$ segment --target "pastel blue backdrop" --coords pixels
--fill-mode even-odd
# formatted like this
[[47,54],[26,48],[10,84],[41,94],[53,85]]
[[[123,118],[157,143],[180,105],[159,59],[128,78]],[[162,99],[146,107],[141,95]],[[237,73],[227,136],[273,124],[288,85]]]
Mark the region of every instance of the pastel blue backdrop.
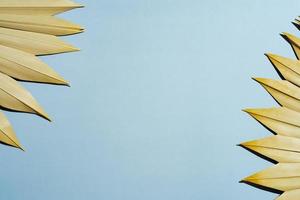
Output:
[[234,145],[241,142],[267,136],[271,134],[240,110],[249,107],[271,107],[277,105],[258,84],[251,80],[251,76],[260,77],[279,78],[263,54],[269,52],[295,57],[286,42],[279,36],[279,32],[286,31],[300,35],[290,22],[300,13],[300,2],[295,0],[282,1],[276,0],[227,0],[81,0],[86,8],[63,14],[65,18],[83,25],[87,29],[84,34],[62,38],[81,48],[81,52],[45,57],[41,58],[72,82],[72,88],[24,83],[53,118],[54,122],[50,123],[32,115],[7,113],[27,152],[23,152],[3,146],[0,147],[1,185],[0,199],[11,200],[96,200],[231,200],[274,199],[276,194],[269,193],[238,183],[239,179],[272,165]]

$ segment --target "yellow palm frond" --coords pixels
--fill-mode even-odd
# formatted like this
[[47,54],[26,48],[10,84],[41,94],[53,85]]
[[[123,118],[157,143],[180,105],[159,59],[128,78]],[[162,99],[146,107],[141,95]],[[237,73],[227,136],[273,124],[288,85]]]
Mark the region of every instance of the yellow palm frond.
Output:
[[275,199],[278,200],[298,200],[300,195],[300,189],[295,189],[297,190],[292,190],[284,192],[282,195]]
[[284,136],[276,135],[278,136],[273,136],[258,140],[242,143],[241,146],[246,148],[247,149],[260,155],[268,158],[274,161],[284,163],[289,163],[291,162],[300,163],[300,138],[296,138]]
[[[266,55],[280,76],[284,80],[276,80],[264,78],[254,78],[274,99],[282,107],[271,108],[245,109],[245,111],[275,135],[270,137],[242,143],[240,146],[261,157],[278,164],[260,172],[254,174],[241,181],[260,188],[283,193],[276,200],[298,200],[300,193],[300,62],[299,60],[268,53]],[[300,59],[300,38],[288,33],[282,33],[283,38],[290,44],[297,58]],[[300,29],[300,22],[297,18],[294,23]]]
[[262,78],[255,78],[256,81],[261,84],[276,101],[281,105],[287,108],[300,112],[300,92],[299,87],[298,87],[291,83],[287,81],[283,80],[277,80]]
[[300,61],[272,54],[266,54],[270,61],[276,69],[281,77],[284,79],[285,79],[298,86],[300,86]]
[[299,58],[300,56],[300,38],[297,37],[289,33],[284,32],[284,33],[281,34],[281,35],[291,46],[297,58]]
[[50,121],[50,119],[43,109],[41,107],[29,92],[18,83],[17,81],[2,73],[0,73],[0,82],[3,84],[0,84],[0,106],[7,109],[22,112],[34,113]]
[[78,51],[79,49],[61,40],[57,37],[52,35],[47,34],[43,34],[32,32],[17,30],[4,28],[0,28],[0,45],[6,46],[27,52],[36,55],[45,55],[63,53],[67,52]]
[[43,15],[39,16],[33,15],[17,15],[1,14],[0,12],[0,26],[2,27],[20,30],[42,33],[60,36],[73,34],[80,33],[84,30],[82,27],[78,25],[54,16]]
[[287,136],[295,137],[299,137],[300,139],[300,113],[287,108],[282,107],[280,108],[276,108],[254,109],[245,109],[244,111],[248,113],[249,114],[263,125],[272,131],[276,134]]
[[[36,57],[40,55],[47,55],[78,51],[79,49],[59,39],[58,36],[74,34],[83,32],[83,27],[55,16],[56,14],[82,7],[81,5],[68,0],[0,0],[0,94],[0,106],[1,110],[29,113],[38,115],[50,121],[50,119],[48,115],[35,99],[18,81],[22,81],[51,84],[56,85],[68,85],[67,81],[50,67]],[[0,143],[19,148],[23,150],[9,122],[1,111],[0,113]]]
[[64,85],[68,85],[67,81],[65,80],[46,64],[44,63],[32,54],[23,51],[8,47],[0,45],[0,72],[4,73],[10,76],[19,80],[29,81],[34,82],[48,83]]
[[1,111],[0,113],[0,141],[5,144],[8,145],[18,148],[23,149],[20,144],[19,140],[18,140],[14,131],[8,120],[7,120],[5,116]]
[[17,0],[1,0],[0,3],[0,13],[5,14],[11,14],[32,15],[52,15],[67,11],[73,9],[82,7],[82,5],[73,2],[68,0],[21,0],[23,1]]

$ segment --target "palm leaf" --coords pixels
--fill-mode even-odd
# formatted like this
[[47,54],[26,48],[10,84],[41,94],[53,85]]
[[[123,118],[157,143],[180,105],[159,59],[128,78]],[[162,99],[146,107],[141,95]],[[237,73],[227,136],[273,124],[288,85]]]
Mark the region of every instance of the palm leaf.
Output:
[[16,30],[4,28],[0,28],[0,45],[1,45],[17,49],[36,55],[45,55],[63,53],[67,52],[78,51],[78,48],[76,48],[69,44],[59,39],[55,36],[47,34],[43,34],[25,31]]
[[0,142],[4,143],[4,144],[18,148],[23,150],[23,148],[21,146],[19,141],[16,136],[14,131],[9,122],[6,118],[4,114],[1,111],[0,114]]
[[33,15],[52,15],[67,11],[73,9],[82,7],[82,5],[74,3],[74,2],[67,0],[28,0],[24,1],[16,0],[1,0],[0,3],[0,13],[5,14],[12,14]]
[[284,32],[284,33],[281,34],[281,35],[291,46],[295,54],[298,59],[300,58],[300,38],[297,37],[289,33]]
[[[17,82],[18,80],[22,81],[43,83],[59,85],[68,85],[67,81],[46,64],[36,57],[39,55],[48,55],[76,51],[80,50],[59,39],[57,36],[74,34],[83,32],[83,29],[78,25],[56,17],[53,15],[83,6],[68,0],[1,0],[0,3],[0,93],[0,109],[5,110],[19,112],[32,113],[40,116],[50,121],[47,114],[28,91]],[[0,112],[0,143],[15,147],[22,149],[18,140],[10,124],[3,114]]]
[[244,182],[261,186],[274,189],[281,191],[288,191],[298,189],[300,189],[300,163],[280,163],[267,169],[252,175],[242,180],[244,181]]
[[284,193],[277,198],[275,199],[278,200],[299,200],[300,193],[300,189],[296,189],[298,190],[292,190],[284,192]]
[[274,161],[281,162],[289,162],[300,163],[300,139],[289,137],[277,135],[278,136],[273,136],[258,140],[243,143],[240,145],[251,151],[268,158]]
[[300,61],[288,58],[283,57],[278,55],[272,54],[266,54],[266,55],[277,71],[282,78],[287,80],[297,85],[298,86],[300,86]]
[[292,23],[300,30],[300,22],[299,17],[295,19]]
[[68,83],[52,69],[47,65],[39,60],[38,58],[31,54],[15,49],[9,47],[1,46],[0,44],[0,72],[4,73],[19,80],[29,81],[33,82],[48,83],[64,85],[68,85]]
[[248,113],[249,114],[263,125],[275,133],[280,135],[300,138],[300,113],[289,109],[287,108],[281,107],[283,108],[277,108],[255,109],[245,109],[244,111]]
[[84,29],[78,25],[75,24],[65,20],[55,17],[51,16],[43,15],[37,17],[32,15],[16,15],[0,14],[0,27],[2,27],[20,30],[42,33],[61,36],[64,35],[68,35],[72,34],[81,33]]
[[[285,192],[276,199],[279,200],[294,200],[299,199],[300,191],[300,87],[300,61],[273,54],[266,54],[266,55],[283,80],[275,80],[263,78],[253,78],[263,86],[266,90],[282,107],[278,108],[248,109],[244,110],[265,127],[276,135],[261,139],[242,143],[241,146],[253,153],[278,164],[274,166],[250,176],[246,178],[242,181],[254,186],[272,191],[281,192]],[[300,56],[300,39],[295,36],[287,33],[280,34],[288,41],[298,59]],[[294,23],[300,30],[300,22],[297,18]]]
[[300,112],[300,88],[291,83],[287,81],[279,80],[275,80],[263,78],[255,78],[255,80],[261,84],[268,92],[279,104],[283,106],[299,112]]
[[0,73],[0,106],[7,109],[22,112],[33,113],[38,115],[50,121],[50,119],[46,113],[36,101],[29,92],[24,89],[18,82],[8,76],[4,74]]

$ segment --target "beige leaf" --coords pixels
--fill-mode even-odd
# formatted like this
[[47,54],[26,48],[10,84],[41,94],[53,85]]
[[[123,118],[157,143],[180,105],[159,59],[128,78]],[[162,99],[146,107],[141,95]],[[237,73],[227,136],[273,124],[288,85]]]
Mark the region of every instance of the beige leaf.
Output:
[[284,193],[277,198],[275,199],[278,200],[299,200],[300,194],[300,189],[296,189],[298,190],[293,190],[284,192]]
[[282,78],[287,80],[297,85],[298,86],[300,86],[300,61],[288,58],[283,57],[278,55],[272,54],[266,54],[270,61],[281,76]]
[[4,73],[19,80],[23,80],[27,81],[45,83],[57,84],[64,85],[68,85],[68,83],[52,69],[47,65],[41,61],[35,56],[31,54],[15,49],[7,47],[0,45],[0,72]]
[[281,191],[286,191],[300,189],[300,163],[280,163],[276,165],[243,179],[244,182],[254,184]]
[[[242,181],[254,186],[272,191],[276,190],[283,193],[276,200],[296,200],[300,199],[300,87],[300,38],[288,33],[281,33],[282,37],[290,44],[298,60],[288,58],[273,54],[266,54],[266,55],[280,76],[283,80],[275,80],[263,78],[253,78],[262,85],[271,96],[283,107],[277,108],[249,109],[244,110],[265,127],[277,135],[261,139],[243,143],[240,145],[255,154],[279,163],[274,166],[246,178]],[[300,21],[298,17],[293,23],[300,31]]]
[[290,44],[294,52],[298,59],[300,58],[300,38],[297,37],[291,34],[285,32],[281,34],[284,39]]
[[23,88],[18,82],[6,75],[2,73],[0,73],[0,106],[6,109],[22,112],[33,113],[38,115],[50,121],[49,117],[28,91]]
[[300,88],[291,83],[287,81],[281,80],[275,80],[263,78],[254,78],[254,80],[255,80],[261,84],[269,93],[279,104],[283,106],[299,112],[300,112]]
[[82,5],[74,3],[74,2],[67,0],[25,0],[27,1],[21,0],[1,0],[0,3],[0,13],[5,14],[16,14],[37,15],[52,15],[67,11],[76,8],[82,7]]
[[[54,16],[54,15],[83,6],[68,0],[0,0],[0,94],[0,109],[19,112],[31,113],[36,114],[50,121],[47,114],[28,91],[20,85],[17,81],[23,81],[62,85],[68,85],[67,81],[46,64],[40,60],[37,56],[55,54],[76,51],[80,50],[59,39],[57,36],[69,35],[83,32],[83,28],[78,25]],[[0,142],[12,146],[21,148],[19,143],[9,123],[3,114],[0,112]]]
[[297,18],[292,22],[296,27],[297,28],[300,30],[300,21],[299,17]]
[[256,109],[245,109],[244,111],[251,115],[254,118],[266,127],[271,130],[277,134],[285,136],[295,137],[300,138],[300,113],[287,108],[282,107],[280,108]]
[[18,148],[22,150],[24,150],[23,149],[20,144],[20,143],[17,138],[12,127],[11,126],[9,122],[6,118],[4,114],[1,111],[0,114],[0,142],[4,143],[4,144]]
[[8,28],[33,32],[42,33],[61,36],[59,35],[67,35],[79,33],[83,32],[83,28],[78,25],[72,23],[62,19],[52,16],[47,16],[41,15],[43,16],[25,15],[18,15],[0,14],[0,27]]
[[273,160],[279,162],[289,162],[300,163],[300,139],[296,138],[277,135],[278,136],[273,136],[258,140],[242,143],[241,146],[242,146],[249,150],[257,153]]
[[7,46],[13,48],[15,48],[36,55],[45,55],[61,53],[68,52],[77,51],[80,50],[67,43],[59,39],[55,36],[47,34],[36,33],[32,32],[24,31],[17,30],[4,28],[0,28],[0,45]]

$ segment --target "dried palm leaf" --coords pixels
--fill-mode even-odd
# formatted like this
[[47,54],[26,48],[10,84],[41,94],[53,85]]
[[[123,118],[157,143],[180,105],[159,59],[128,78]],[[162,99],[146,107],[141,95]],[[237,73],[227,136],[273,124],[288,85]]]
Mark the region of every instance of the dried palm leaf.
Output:
[[300,163],[300,139],[296,138],[277,135],[278,136],[273,136],[258,140],[242,143],[241,146],[245,147],[245,148],[262,156],[263,157],[268,158],[274,161],[279,162],[287,162]]
[[296,189],[298,190],[292,190],[284,192],[284,193],[277,198],[275,199],[278,200],[299,200],[300,193],[300,189]]
[[33,113],[38,115],[50,121],[50,119],[47,114],[36,101],[29,92],[22,87],[18,82],[6,75],[2,73],[0,73],[0,106],[6,109],[22,112]]
[[[257,173],[244,179],[242,182],[248,183],[254,186],[272,191],[283,192],[276,200],[298,200],[300,193],[300,61],[272,54],[266,54],[273,65],[283,80],[275,80],[263,78],[255,78],[282,107],[278,108],[250,109],[244,110],[273,133],[278,135],[248,142],[242,143],[241,146],[256,154],[273,162],[280,162],[277,165]],[[289,42],[298,58],[300,57],[300,39],[288,33],[283,33],[282,36]],[[293,23],[300,29],[300,21],[298,19]]]
[[286,191],[295,190],[300,188],[300,163],[280,163],[276,165],[243,179],[244,182],[261,186],[274,189],[280,191]]
[[71,45],[59,39],[55,36],[47,34],[36,33],[32,32],[16,30],[4,28],[0,28],[0,45],[1,45],[17,49],[36,55],[46,55],[62,53],[69,52],[78,51],[79,49],[74,47]]
[[43,15],[38,17],[33,15],[16,15],[0,14],[0,27],[8,28],[33,32],[42,33],[60,36],[74,34],[83,32],[83,28],[78,25],[75,24],[65,20],[52,16]]
[[300,22],[299,17],[295,19],[292,23],[300,30]]
[[280,135],[294,137],[300,138],[300,113],[289,109],[287,108],[281,107],[283,108],[278,108],[256,109],[245,109],[244,111],[248,113],[249,114],[263,125],[275,133]]
[[297,37],[291,34],[285,32],[280,35],[291,45],[291,46],[295,54],[298,59],[300,58],[300,38]]
[[82,7],[82,5],[74,3],[74,2],[67,0],[15,0],[1,0],[0,3],[0,13],[5,14],[12,14],[33,15],[52,15],[67,11],[73,9]]
[[14,131],[8,120],[7,120],[5,116],[1,111],[0,114],[0,142],[4,143],[4,144],[18,148],[22,150],[24,149],[21,146],[19,141],[16,136]]
[[253,78],[262,85],[268,92],[279,104],[283,106],[299,112],[300,112],[300,88],[291,83],[287,81],[281,80],[277,80],[262,78]]
[[300,61],[288,58],[287,58],[273,54],[266,54],[266,55],[277,71],[282,78],[287,80],[298,86],[300,86]]
[[[49,117],[29,92],[18,83],[17,80],[42,83],[64,85],[68,85],[66,80],[35,56],[39,55],[46,55],[77,51],[78,49],[60,40],[55,36],[75,34],[84,31],[80,26],[59,18],[52,16],[82,6],[69,0],[0,0],[0,87],[0,108],[6,110],[20,112],[31,113],[36,114],[50,121]],[[22,149],[14,133],[12,128],[4,115],[0,112],[0,143],[6,144],[12,146]]]
[[0,45],[0,72],[4,73],[10,76],[19,80],[34,82],[47,83],[62,85],[68,85],[67,81],[66,81],[52,69],[47,65],[41,61],[35,56],[31,54],[15,49],[7,47]]

